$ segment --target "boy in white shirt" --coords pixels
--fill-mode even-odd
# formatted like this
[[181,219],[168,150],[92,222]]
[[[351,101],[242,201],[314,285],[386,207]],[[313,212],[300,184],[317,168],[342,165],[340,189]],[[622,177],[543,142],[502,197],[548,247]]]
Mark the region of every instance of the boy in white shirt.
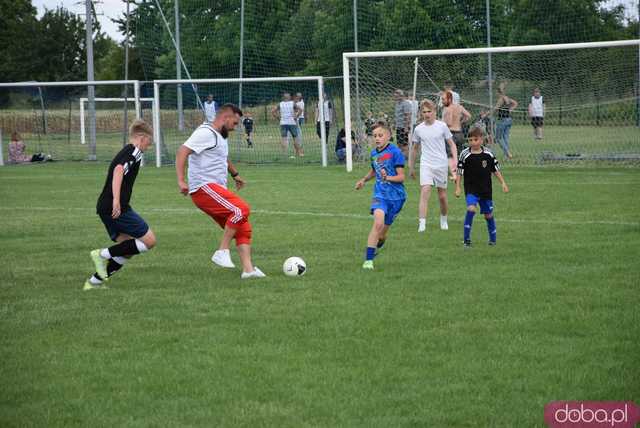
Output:
[[528,113],[531,120],[531,123],[534,129],[534,138],[537,140],[541,140],[543,137],[543,129],[544,107],[544,101],[539,88],[535,88],[533,92],[533,96],[531,97],[531,101],[528,107]]
[[[421,104],[421,112],[423,120],[415,129],[413,133],[413,148],[410,152],[409,165],[410,176],[415,179],[415,170],[414,166],[418,148],[421,148],[420,167],[420,183],[421,187],[419,205],[419,225],[418,232],[424,232],[426,228],[426,221],[428,205],[432,186],[436,186],[440,205],[440,230],[448,230],[447,174],[449,165],[445,144],[449,145],[453,158],[457,160],[458,152],[451,133],[445,123],[436,119],[436,104],[430,100],[423,100]],[[455,178],[456,172],[452,169],[451,173]]]

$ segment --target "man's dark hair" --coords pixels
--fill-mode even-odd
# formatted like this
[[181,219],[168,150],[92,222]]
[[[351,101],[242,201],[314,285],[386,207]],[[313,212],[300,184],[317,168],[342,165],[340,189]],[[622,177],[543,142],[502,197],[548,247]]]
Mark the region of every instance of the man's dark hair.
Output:
[[242,117],[243,116],[243,112],[242,111],[239,107],[234,104],[230,103],[226,103],[220,107],[219,112],[222,112],[230,110],[234,113],[237,114]]

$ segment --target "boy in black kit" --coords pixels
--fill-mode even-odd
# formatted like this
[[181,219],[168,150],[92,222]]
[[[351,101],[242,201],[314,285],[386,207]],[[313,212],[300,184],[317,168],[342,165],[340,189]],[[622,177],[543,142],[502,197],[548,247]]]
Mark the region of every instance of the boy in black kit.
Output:
[[477,127],[471,129],[468,135],[469,141],[469,147],[460,153],[457,169],[455,196],[459,197],[461,193],[460,182],[463,175],[467,209],[464,224],[464,247],[471,247],[471,231],[473,219],[478,203],[480,207],[480,211],[486,219],[489,236],[489,245],[496,245],[496,227],[493,215],[492,188],[492,173],[496,176],[501,183],[503,192],[509,192],[508,187],[500,171],[497,160],[491,152],[482,146],[484,131]]
[[93,250],[90,254],[95,266],[96,271],[85,283],[83,289],[88,290],[106,288],[103,283],[126,263],[128,259],[137,254],[147,251],[155,246],[156,242],[155,235],[144,220],[129,205],[134,183],[143,157],[143,152],[151,145],[153,132],[149,125],[142,120],[137,120],[132,123],[129,132],[129,142],[114,158],[109,166],[107,178],[101,194],[98,199],[96,210],[110,237],[116,244],[111,247]]
[[253,147],[253,141],[252,141],[254,129],[254,121],[250,112],[246,112],[244,118],[242,122],[245,130],[245,134],[247,143],[247,145],[249,148]]

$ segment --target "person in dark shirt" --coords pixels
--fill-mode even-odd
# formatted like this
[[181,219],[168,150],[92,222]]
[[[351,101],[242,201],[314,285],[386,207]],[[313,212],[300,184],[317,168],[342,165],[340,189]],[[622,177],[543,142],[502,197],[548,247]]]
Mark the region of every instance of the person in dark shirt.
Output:
[[518,106],[518,102],[506,95],[506,85],[503,81],[498,88],[498,99],[493,111],[497,112],[496,133],[496,141],[501,147],[507,159],[512,159],[512,155],[509,144],[510,138],[510,131],[512,124],[512,113]]
[[[340,163],[345,162],[346,156],[346,132],[344,128],[341,128],[336,139],[335,152],[337,158]],[[359,147],[356,142],[355,133],[351,130],[352,144],[352,154],[359,154]]]
[[503,192],[509,192],[508,187],[500,171],[498,161],[492,153],[482,146],[484,131],[478,127],[473,127],[468,134],[469,147],[460,154],[457,170],[455,196],[459,197],[461,193],[460,182],[463,175],[467,209],[464,224],[464,247],[471,247],[471,231],[473,219],[476,212],[476,205],[480,205],[480,211],[486,219],[489,236],[489,245],[496,245],[496,227],[493,215],[492,186],[492,174],[496,176],[501,183]]
[[110,238],[117,243],[109,248],[95,249],[90,254],[97,271],[84,283],[84,290],[107,288],[102,284],[126,263],[128,259],[137,254],[147,251],[155,246],[156,242],[155,235],[144,220],[133,209],[130,205],[130,201],[134,185],[143,156],[143,152],[152,144],[153,132],[150,126],[142,120],[137,120],[132,123],[129,132],[129,143],[115,156],[110,165],[105,183],[97,202],[96,211],[104,225]]
[[254,125],[254,121],[250,112],[246,112],[244,118],[242,122],[244,127],[247,144],[249,148],[253,148],[253,143],[252,138],[253,140]]

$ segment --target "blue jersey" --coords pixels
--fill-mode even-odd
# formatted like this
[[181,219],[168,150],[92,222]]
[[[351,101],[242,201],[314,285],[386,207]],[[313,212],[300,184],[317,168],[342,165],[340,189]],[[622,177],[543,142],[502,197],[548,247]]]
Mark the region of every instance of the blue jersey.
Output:
[[371,151],[371,165],[375,172],[376,176],[376,183],[374,189],[374,193],[373,197],[377,199],[392,200],[402,200],[406,199],[406,193],[403,183],[399,183],[384,181],[381,174],[381,169],[384,168],[388,176],[397,176],[396,167],[404,167],[404,156],[398,147],[389,143],[385,148],[380,151],[376,148]]

